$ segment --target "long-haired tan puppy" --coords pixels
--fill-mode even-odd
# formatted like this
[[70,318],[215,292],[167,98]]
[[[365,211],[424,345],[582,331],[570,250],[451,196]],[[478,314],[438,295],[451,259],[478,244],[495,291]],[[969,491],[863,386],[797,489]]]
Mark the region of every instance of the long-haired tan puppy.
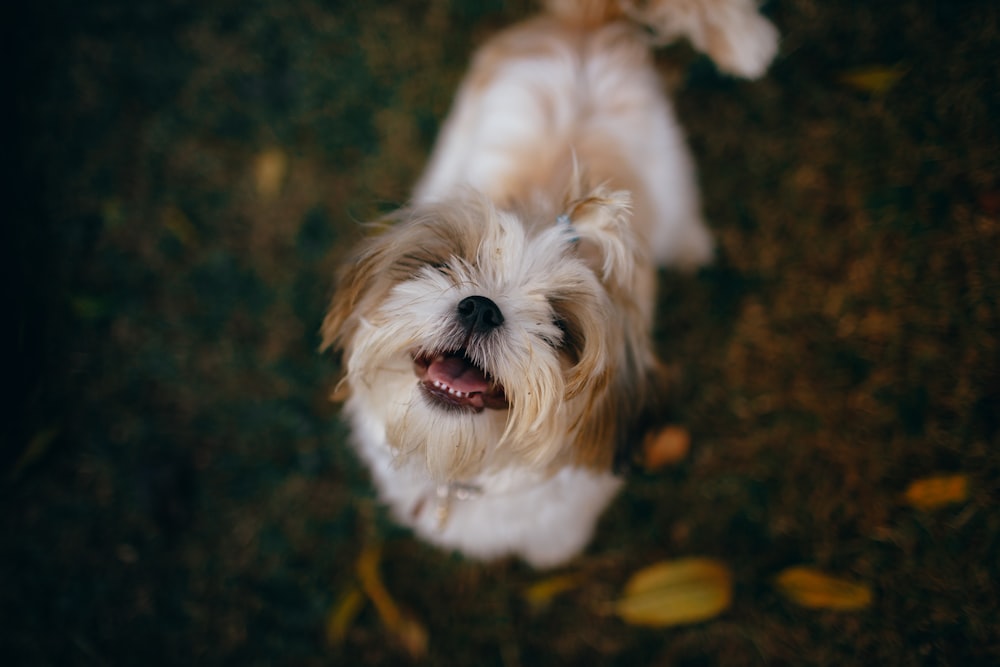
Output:
[[515,554],[538,568],[557,565],[576,555],[590,539],[596,520],[622,484],[611,468],[616,450],[635,436],[641,413],[656,399],[657,362],[651,344],[656,264],[693,268],[711,259],[713,244],[701,217],[691,158],[649,56],[650,38],[687,38],[726,71],[748,77],[760,76],[776,52],[777,32],[757,11],[753,0],[548,0],[547,13],[503,32],[484,46],[475,57],[410,206],[394,214],[391,226],[364,243],[343,271],[323,327],[324,345],[343,352],[348,414],[358,452],[370,468],[380,496],[398,520],[432,543],[483,559]]

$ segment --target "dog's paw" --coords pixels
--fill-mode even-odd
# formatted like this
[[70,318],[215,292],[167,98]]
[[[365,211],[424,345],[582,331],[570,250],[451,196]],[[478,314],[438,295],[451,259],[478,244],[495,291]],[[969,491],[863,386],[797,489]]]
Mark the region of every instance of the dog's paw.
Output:
[[744,78],[753,79],[762,76],[778,52],[779,33],[775,26],[759,13],[756,0],[622,0],[624,11],[631,19],[648,27],[655,45],[667,44],[679,38],[687,38],[695,48],[709,56],[721,71]]
[[706,225],[698,218],[693,218],[684,224],[668,230],[653,241],[653,259],[660,266],[667,267],[684,272],[691,272],[709,264],[713,261],[715,253],[715,243]]
[[714,25],[708,30],[707,51],[720,69],[734,75],[749,79],[755,79],[763,75],[777,54],[779,45],[779,33],[773,24],[756,12],[745,12],[732,17],[727,22]]
[[678,237],[678,243],[673,261],[674,266],[683,271],[693,271],[712,262],[715,252],[715,244],[711,234],[703,223],[686,227]]

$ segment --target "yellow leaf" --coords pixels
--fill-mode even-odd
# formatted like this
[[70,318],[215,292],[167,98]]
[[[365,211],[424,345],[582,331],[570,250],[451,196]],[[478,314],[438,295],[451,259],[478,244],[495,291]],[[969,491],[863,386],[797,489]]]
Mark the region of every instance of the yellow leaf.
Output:
[[643,444],[644,464],[647,470],[653,471],[681,461],[688,453],[690,449],[690,435],[688,431],[678,426],[667,426],[656,432],[649,433],[645,438]]
[[732,577],[729,568],[715,560],[700,558],[689,558],[657,563],[634,574],[626,585],[623,595],[615,604],[613,611],[628,623],[635,625],[662,627],[700,622],[716,616],[729,607],[732,597]]
[[893,87],[906,72],[906,68],[898,66],[891,67],[881,66],[872,66],[849,70],[840,74],[838,78],[840,82],[857,90],[878,95],[886,92]]
[[427,654],[428,637],[427,632],[423,625],[409,613],[404,613],[395,626],[391,628],[393,635],[408,655],[414,660],[421,660]]
[[556,596],[580,586],[582,578],[580,574],[564,574],[546,578],[529,586],[524,592],[524,598],[532,607],[537,609],[547,606]]
[[400,613],[395,603],[382,583],[378,568],[381,555],[381,549],[380,545],[365,547],[356,562],[356,571],[363,589],[375,606],[382,620],[390,624],[395,622]]
[[412,659],[420,659],[426,654],[428,640],[427,633],[422,624],[397,605],[382,582],[378,569],[381,553],[380,544],[364,548],[356,564],[356,571],[362,588],[374,605],[384,626],[409,655]]
[[325,630],[325,635],[328,643],[333,646],[339,646],[344,640],[348,631],[363,608],[365,599],[361,591],[356,587],[352,587],[345,592],[331,609],[328,615]]
[[55,426],[51,426],[38,431],[31,439],[12,468],[10,473],[11,477],[16,477],[26,469],[42,458],[60,433],[60,429]]
[[162,211],[162,221],[165,228],[183,245],[189,248],[196,247],[199,242],[199,235],[197,229],[187,216],[177,206],[169,206]]
[[962,474],[935,476],[919,479],[912,482],[903,495],[904,502],[918,509],[929,510],[950,504],[963,502],[968,499],[969,491],[968,477]]
[[288,157],[282,150],[275,148],[269,148],[258,154],[254,161],[254,180],[257,193],[265,199],[270,199],[279,193],[284,183],[288,167]]
[[776,588],[785,596],[800,606],[812,609],[825,609],[841,611],[859,610],[870,606],[872,599],[872,593],[869,586],[835,577],[815,569],[802,566],[787,568],[776,577]]

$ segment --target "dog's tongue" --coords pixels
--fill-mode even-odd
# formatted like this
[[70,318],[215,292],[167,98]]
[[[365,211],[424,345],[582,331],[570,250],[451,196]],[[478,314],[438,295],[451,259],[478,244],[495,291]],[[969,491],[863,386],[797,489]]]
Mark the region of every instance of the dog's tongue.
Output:
[[454,390],[468,393],[479,392],[487,392],[490,387],[489,382],[482,371],[459,356],[438,356],[428,365],[426,379],[432,382],[438,381],[448,386]]

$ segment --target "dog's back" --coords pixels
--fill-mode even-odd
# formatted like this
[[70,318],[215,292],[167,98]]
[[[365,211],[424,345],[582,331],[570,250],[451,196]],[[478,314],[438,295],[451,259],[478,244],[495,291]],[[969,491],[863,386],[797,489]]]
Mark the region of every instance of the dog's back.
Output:
[[[700,4],[686,0],[646,2],[641,13],[629,9],[633,3],[595,0],[549,0],[547,14],[506,30],[481,48],[457,96],[425,174],[414,192],[418,203],[451,197],[459,187],[467,186],[488,195],[494,202],[510,205],[551,201],[555,210],[581,167],[591,183],[602,183],[632,193],[633,224],[659,264],[687,268],[705,264],[712,256],[712,240],[702,221],[692,161],[649,54],[650,34],[670,36],[688,35],[711,43],[716,52],[729,56],[735,51],[724,37],[741,30],[703,29]],[[767,26],[757,35],[773,48],[776,40],[771,26],[754,12],[744,27]],[[741,72],[750,73],[762,67],[751,55],[743,55]],[[717,4],[753,8],[750,0],[712,0]]]

